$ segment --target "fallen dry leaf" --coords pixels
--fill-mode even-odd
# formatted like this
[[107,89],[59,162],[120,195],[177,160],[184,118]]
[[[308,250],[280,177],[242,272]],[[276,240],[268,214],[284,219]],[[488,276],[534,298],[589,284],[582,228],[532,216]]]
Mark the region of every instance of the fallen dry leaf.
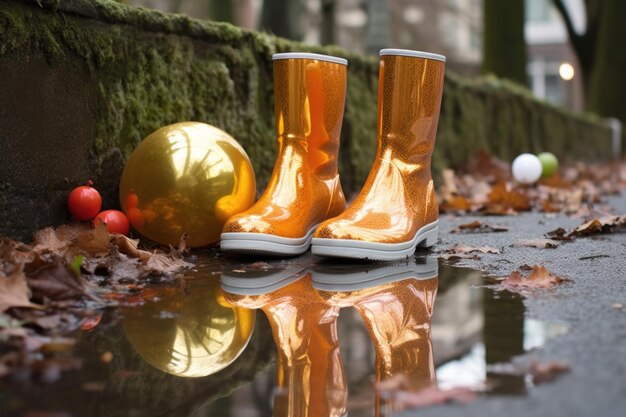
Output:
[[[30,247],[19,242],[16,242],[7,238],[0,238],[0,261],[4,261],[12,265],[22,263],[30,262],[33,258],[33,252]],[[2,266],[1,262],[0,266]]]
[[33,298],[37,300],[43,301],[44,299],[59,300],[75,299],[85,295],[84,282],[82,278],[78,275],[60,258],[53,259],[53,261],[33,270],[27,271],[27,278],[28,284],[33,293]]
[[519,240],[512,244],[511,247],[532,247],[541,249],[548,248],[555,248],[559,245],[558,241],[550,239],[522,239],[524,240]]
[[553,240],[560,241],[570,241],[574,239],[568,235],[566,230],[560,227],[556,229],[549,232],[545,234],[546,238]]
[[500,180],[493,186],[491,191],[488,196],[488,201],[486,209],[487,214],[501,215],[514,214],[521,211],[527,211],[531,209],[531,205],[529,197],[524,193],[508,185],[505,180]]
[[509,179],[511,175],[510,170],[510,165],[506,162],[496,157],[485,150],[481,149],[474,154],[470,159],[467,165],[467,172],[470,172],[477,176],[484,177],[492,181],[500,179]]
[[37,231],[33,235],[33,241],[35,244],[34,250],[38,252],[50,252],[62,255],[65,250],[67,249],[68,241],[63,240],[59,239],[54,229],[50,227]]
[[461,254],[447,253],[445,254],[440,254],[439,253],[438,258],[454,262],[459,261],[463,259],[471,259],[478,260],[482,258],[476,254]]
[[500,284],[510,291],[516,291],[526,289],[551,288],[558,284],[568,281],[570,280],[568,279],[551,274],[544,266],[535,265],[533,268],[532,273],[525,279],[519,271],[515,271],[508,277],[504,279]]
[[488,373],[492,374],[503,375],[522,376],[529,375],[535,385],[552,381],[560,374],[569,371],[570,367],[568,363],[563,361],[539,362],[533,360],[525,364],[503,363],[488,364]]
[[537,385],[547,382],[553,381],[557,376],[570,370],[569,364],[565,362],[549,362],[541,363],[534,361],[530,365],[529,372],[532,377],[533,383]]
[[613,215],[590,220],[575,229],[566,235],[569,237],[588,236],[593,234],[604,233],[612,231],[615,229],[626,226],[626,215],[620,216],[611,216]]
[[430,385],[417,389],[411,389],[411,383],[406,375],[396,375],[396,376],[375,384],[375,390],[380,396],[382,401],[390,402],[395,409],[399,409],[410,408],[417,409],[450,402],[457,402],[465,404],[469,403],[475,400],[476,395],[474,391],[468,388],[463,387],[448,389],[440,389],[435,386]]
[[458,244],[445,251],[446,253],[455,254],[467,254],[474,253],[495,254],[500,254],[501,252],[500,250],[492,247],[487,246],[475,247],[464,245]]
[[604,195],[618,195],[626,185],[625,177],[626,165],[623,161],[590,165],[578,162],[575,166],[564,166],[555,175],[528,186],[521,186],[511,181],[510,164],[497,159],[482,150],[471,158],[466,167],[456,171],[448,169],[442,172],[442,184],[438,198],[441,211],[457,214],[469,212],[477,212],[500,215],[514,214],[532,209],[549,213],[560,212],[585,217],[589,205],[600,203]]
[[108,255],[110,250],[110,235],[106,228],[105,224],[100,220],[97,225],[92,229],[85,231],[77,236],[72,243],[72,248],[79,253],[81,253],[92,256],[101,257]]
[[23,271],[23,264],[19,264],[9,276],[4,276],[0,275],[0,312],[3,312],[12,307],[21,307],[37,308],[41,307],[30,302],[30,290]]
[[505,226],[487,223],[476,220],[469,223],[459,225],[454,229],[450,232],[453,233],[470,232],[477,233],[500,232],[504,232],[509,230],[509,228]]

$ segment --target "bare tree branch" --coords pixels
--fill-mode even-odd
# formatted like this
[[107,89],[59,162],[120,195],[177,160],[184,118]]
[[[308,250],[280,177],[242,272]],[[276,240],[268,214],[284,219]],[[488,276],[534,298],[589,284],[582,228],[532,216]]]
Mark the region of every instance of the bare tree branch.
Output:
[[563,0],[552,0],[552,3],[559,13],[563,20],[569,37],[575,49],[578,49],[576,45],[581,37],[576,31],[573,25],[573,22],[565,5]]

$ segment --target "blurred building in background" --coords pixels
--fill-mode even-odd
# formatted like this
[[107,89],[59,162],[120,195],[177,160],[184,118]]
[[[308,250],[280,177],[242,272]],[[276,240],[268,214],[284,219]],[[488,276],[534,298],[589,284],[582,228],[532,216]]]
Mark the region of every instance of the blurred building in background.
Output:
[[[449,69],[466,76],[479,75],[482,56],[482,0],[279,0],[298,2],[298,12],[294,26],[298,28],[298,39],[311,44],[336,44],[348,50],[374,55],[383,47],[414,49],[435,52],[447,56]],[[552,5],[552,0],[525,0],[526,13],[525,36],[528,47],[528,86],[536,96],[558,105],[578,111],[583,109],[583,89],[577,61],[569,42],[562,20]],[[193,17],[204,19],[215,18],[217,5],[224,5],[224,0],[125,0],[131,4],[154,8],[170,12],[187,14]],[[259,27],[264,2],[269,0],[227,0],[233,9],[232,22],[242,27],[253,30]],[[583,0],[564,0],[578,31],[584,29],[585,21]]]
[[[563,106],[571,110],[582,111],[584,107],[583,98],[583,88],[581,77],[577,75],[580,71],[576,56],[569,43],[567,33],[561,17],[553,6],[551,0],[525,0],[526,12],[525,37],[528,49],[528,66],[529,86],[535,95],[552,103]],[[564,0],[577,31],[583,31],[585,26],[585,12],[582,0]]]
[[[413,49],[428,51],[446,55],[448,59],[448,67],[457,72],[467,75],[478,74],[481,58],[481,37],[482,13],[481,0],[451,0],[443,1],[421,0],[337,0],[338,6],[336,17],[337,33],[336,43],[345,48],[371,54],[377,48],[368,48],[367,41],[372,38],[379,40],[377,47],[384,43],[386,47]],[[386,19],[375,15],[370,17],[370,10],[376,9],[377,14],[383,13],[386,7]],[[385,23],[384,27],[375,28],[376,24]],[[368,38],[367,33],[375,32]]]

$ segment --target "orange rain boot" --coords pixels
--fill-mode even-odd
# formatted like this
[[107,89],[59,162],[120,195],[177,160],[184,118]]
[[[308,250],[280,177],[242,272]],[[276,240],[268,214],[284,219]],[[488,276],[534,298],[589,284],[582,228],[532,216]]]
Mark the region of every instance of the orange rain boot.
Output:
[[232,217],[225,223],[221,237],[221,250],[231,252],[276,255],[296,255],[305,252],[309,247],[313,233],[318,224],[327,219],[336,216],[345,209],[345,199],[341,186],[337,169],[339,141],[346,94],[347,60],[335,57],[308,53],[283,53],[273,55],[276,124],[279,152],[269,184],[260,199],[248,210]]
[[377,152],[373,166],[362,190],[346,211],[340,215],[321,224],[314,234],[312,250],[314,254],[323,256],[380,260],[389,260],[405,258],[412,255],[418,245],[429,247],[436,243],[438,232],[438,207],[431,172],[431,155],[434,147],[443,87],[445,63],[444,56],[424,52],[390,49],[383,49],[380,53],[378,104]]

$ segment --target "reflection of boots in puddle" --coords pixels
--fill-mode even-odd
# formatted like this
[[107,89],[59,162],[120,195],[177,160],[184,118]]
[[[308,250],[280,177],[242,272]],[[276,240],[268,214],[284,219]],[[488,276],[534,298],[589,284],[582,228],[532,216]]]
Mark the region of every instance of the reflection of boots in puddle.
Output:
[[[381,267],[374,265],[362,265],[316,268],[314,275],[314,285],[321,297],[338,307],[354,307],[362,316],[376,351],[376,381],[382,381],[395,376],[404,376],[406,389],[415,390],[429,386],[436,382],[430,331],[431,317],[438,284],[436,259],[431,259],[425,264],[411,263],[386,267]],[[381,415],[380,408],[383,404],[376,397],[376,415]]]
[[302,271],[277,268],[265,272],[240,270],[229,272],[223,272],[221,281],[225,299],[232,304],[239,307],[262,309],[270,322],[275,342],[278,348],[277,377],[278,392],[274,404],[274,416],[296,417],[341,416],[345,413],[347,390],[339,349],[337,330],[338,307],[334,307],[318,296],[312,287],[310,275]]

